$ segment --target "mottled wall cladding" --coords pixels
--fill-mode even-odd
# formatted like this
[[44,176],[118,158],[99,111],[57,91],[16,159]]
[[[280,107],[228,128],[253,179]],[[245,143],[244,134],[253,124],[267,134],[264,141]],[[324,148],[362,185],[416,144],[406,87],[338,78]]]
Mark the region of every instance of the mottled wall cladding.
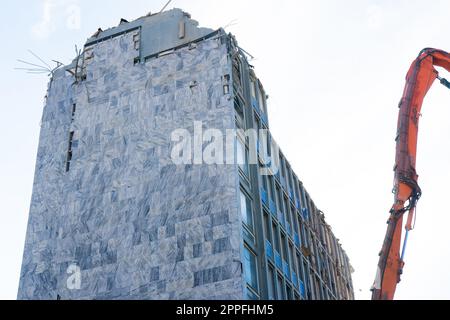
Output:
[[[231,73],[226,45],[213,38],[201,42],[194,48],[185,47],[171,54],[150,60],[143,64],[133,64],[138,53],[133,42],[133,32],[93,45],[93,58],[87,61],[85,81],[74,84],[74,77],[60,69],[52,80],[43,114],[34,184],[18,299],[55,299],[58,295],[63,299],[232,299],[243,298],[243,284],[240,262],[241,223],[237,205],[238,176],[236,166],[187,165],[177,166],[170,161],[170,134],[174,129],[185,128],[193,132],[193,121],[203,121],[204,128],[234,129],[234,110],[231,98],[223,93],[221,76]],[[67,288],[67,269],[73,263],[81,268],[81,289],[72,291]],[[73,154],[70,171],[66,173],[66,164],[69,136],[73,130]],[[75,116],[72,121],[72,104],[76,104]]]

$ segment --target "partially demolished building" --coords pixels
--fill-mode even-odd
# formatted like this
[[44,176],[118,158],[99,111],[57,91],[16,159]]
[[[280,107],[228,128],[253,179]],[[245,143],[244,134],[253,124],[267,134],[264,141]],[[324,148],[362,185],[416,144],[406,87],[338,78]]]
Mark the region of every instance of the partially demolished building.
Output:
[[[258,164],[241,163],[231,164],[175,164],[171,156],[174,147],[173,132],[180,129],[193,133],[199,121],[203,130],[210,128],[224,132],[229,129],[269,129],[265,91],[235,39],[224,31],[202,28],[182,10],[174,9],[154,15],[148,15],[131,22],[124,20],[116,27],[98,32],[87,41],[82,52],[71,64],[55,71],[50,82],[43,113],[32,198],[18,295],[21,299],[354,299],[349,259],[309,195],[281,152],[275,155],[280,169],[267,175],[260,174],[265,156],[258,141]],[[234,143],[238,158],[248,159],[252,141],[239,134]]]

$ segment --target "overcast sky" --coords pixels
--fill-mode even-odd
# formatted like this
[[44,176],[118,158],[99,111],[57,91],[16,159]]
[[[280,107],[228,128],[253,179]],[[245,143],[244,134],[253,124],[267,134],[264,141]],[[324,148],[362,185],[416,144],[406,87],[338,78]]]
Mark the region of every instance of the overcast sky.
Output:
[[[355,270],[353,276],[356,298],[370,299],[370,291],[393,197],[391,193],[395,147],[394,141],[399,101],[403,90],[405,75],[410,64],[423,47],[434,47],[450,51],[449,21],[450,1],[419,1],[409,0],[387,1],[363,0],[309,1],[175,0],[167,8],[178,7],[190,13],[202,26],[214,28],[230,25],[226,30],[235,34],[241,47],[257,58],[251,62],[270,97],[268,106],[271,131],[296,172],[329,222],[348,254]],[[30,1],[2,1],[0,13],[0,36],[3,45],[0,62],[0,96],[2,100],[0,112],[0,299],[16,299],[31,194],[43,103],[48,78],[44,75],[32,75],[15,70],[17,59],[34,60],[26,49],[31,49],[49,62],[53,59],[68,63],[74,58],[75,46],[82,47],[86,39],[100,27],[105,28],[117,25],[121,17],[131,20],[162,8],[166,0],[103,1],[67,0]],[[450,257],[448,229],[450,217],[446,203],[450,170],[450,91],[436,82],[425,100],[420,126],[417,168],[423,193],[419,202],[416,228],[410,235],[404,272],[396,294],[396,299],[450,299]]]

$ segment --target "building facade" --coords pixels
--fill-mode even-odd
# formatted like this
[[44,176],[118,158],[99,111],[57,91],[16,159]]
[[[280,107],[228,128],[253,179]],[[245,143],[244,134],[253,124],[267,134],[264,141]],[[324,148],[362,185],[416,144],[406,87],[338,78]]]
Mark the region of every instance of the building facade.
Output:
[[[350,260],[281,152],[272,152],[239,131],[232,145],[233,162],[196,163],[195,144],[205,151],[212,139],[198,138],[195,129],[205,130],[268,129],[267,105],[264,90],[235,39],[224,31],[202,28],[186,13],[178,8],[154,15],[148,15],[131,22],[122,19],[118,26],[104,31],[100,30],[86,42],[84,49],[71,64],[55,71],[50,81],[43,113],[33,189],[18,295],[18,299],[353,299]],[[192,163],[173,163],[173,151],[179,141],[174,141],[174,133],[182,129],[194,137],[183,145],[195,148]],[[267,175],[261,173],[269,158],[276,161],[281,169]],[[247,162],[253,149],[257,150],[257,163]]]

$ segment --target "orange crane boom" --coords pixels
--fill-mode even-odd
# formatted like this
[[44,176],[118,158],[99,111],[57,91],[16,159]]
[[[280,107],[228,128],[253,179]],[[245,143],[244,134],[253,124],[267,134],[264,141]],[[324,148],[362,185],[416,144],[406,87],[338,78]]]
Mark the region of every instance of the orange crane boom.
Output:
[[[376,278],[372,288],[372,300],[393,300],[397,284],[400,280],[400,276],[404,265],[403,259],[409,232],[412,228],[412,221],[414,217],[416,204],[421,195],[421,190],[417,182],[418,178],[416,171],[416,156],[419,119],[423,100],[436,78],[444,85],[450,89],[450,82],[440,76],[434,66],[442,67],[450,72],[450,54],[444,51],[430,48],[422,50],[411,66],[406,77],[406,83],[402,98],[399,105],[399,111],[396,140],[396,156],[394,170],[394,203],[390,211],[387,230],[379,258]],[[403,222],[403,214],[409,212],[405,226],[406,231],[403,244],[402,252],[400,252]]]

